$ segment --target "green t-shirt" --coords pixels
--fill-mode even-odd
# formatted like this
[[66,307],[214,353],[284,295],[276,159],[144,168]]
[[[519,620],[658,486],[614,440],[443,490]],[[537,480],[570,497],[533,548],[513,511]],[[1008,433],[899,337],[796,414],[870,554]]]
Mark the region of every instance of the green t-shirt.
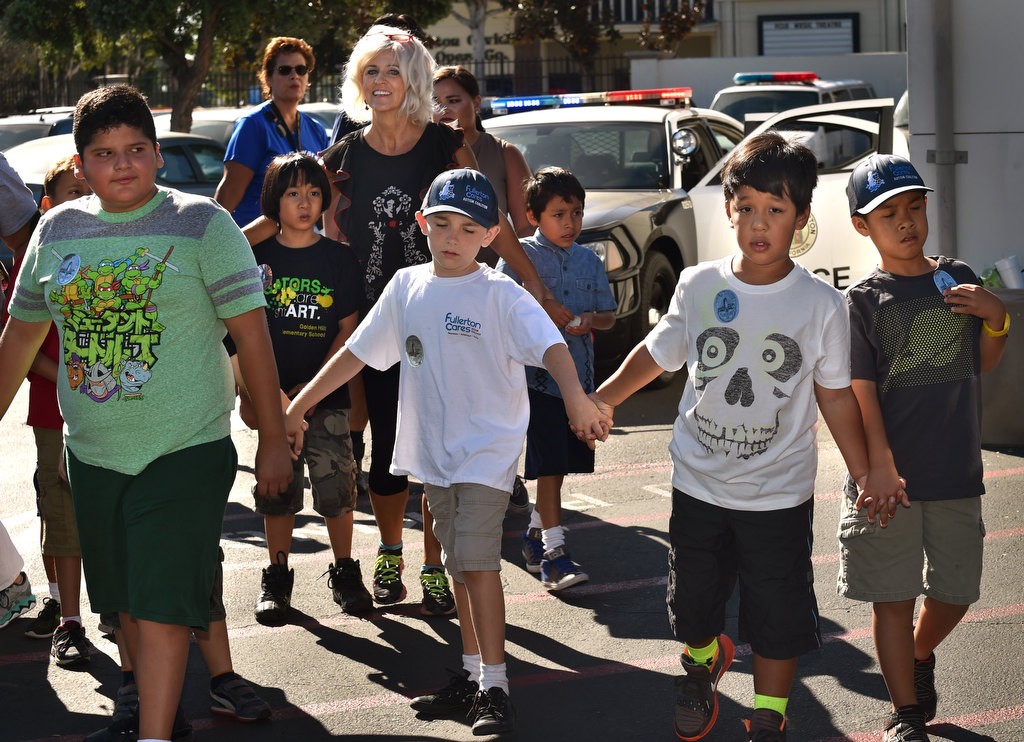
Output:
[[229,436],[234,393],[230,364],[221,342],[226,332],[223,320],[266,305],[251,248],[227,212],[208,199],[161,188],[154,198],[138,209],[124,213],[105,212],[94,195],[68,202],[45,214],[33,236],[11,300],[11,315],[23,321],[56,321],[66,374],[58,374],[58,400],[66,425],[66,443],[80,461],[134,476],[162,455]]

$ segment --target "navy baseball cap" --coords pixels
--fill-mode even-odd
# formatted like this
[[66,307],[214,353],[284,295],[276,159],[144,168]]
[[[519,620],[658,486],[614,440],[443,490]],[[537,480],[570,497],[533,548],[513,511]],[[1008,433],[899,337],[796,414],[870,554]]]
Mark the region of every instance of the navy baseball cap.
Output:
[[909,160],[896,155],[886,154],[875,154],[860,163],[851,174],[847,188],[851,216],[868,214],[888,199],[900,193],[913,190],[930,191],[935,190],[926,186],[920,175]]
[[480,172],[468,167],[445,171],[436,177],[429,188],[420,211],[425,215],[442,212],[455,212],[468,217],[488,230],[499,222],[498,200],[494,190],[487,178]]

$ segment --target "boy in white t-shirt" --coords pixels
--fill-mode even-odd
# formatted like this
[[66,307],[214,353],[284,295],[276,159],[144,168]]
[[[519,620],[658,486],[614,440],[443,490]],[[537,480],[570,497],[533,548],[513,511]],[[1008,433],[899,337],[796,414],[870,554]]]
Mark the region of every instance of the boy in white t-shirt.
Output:
[[755,709],[747,725],[748,739],[757,742],[785,741],[785,711],[799,655],[821,645],[811,557],[817,405],[873,513],[883,507],[882,518],[894,509],[901,483],[893,468],[877,469],[870,462],[849,368],[849,324],[843,295],[792,261],[788,252],[794,233],[806,224],[817,176],[817,161],[807,148],[770,131],[737,147],[722,173],[725,207],[740,248],[734,256],[684,269],[666,315],[593,396],[606,413],[662,373],[687,366],[688,375],[670,445],[673,467],[673,501],[670,529],[669,613],[673,629],[684,645],[681,661],[686,674],[676,678],[675,732],[682,741],[706,736],[718,716],[717,684],[734,657],[734,644],[723,632],[726,603],[737,580],[740,588],[739,637],[752,645]]
[[486,177],[470,168],[443,172],[433,181],[416,220],[428,239],[432,262],[399,270],[386,287],[380,299],[339,352],[335,354],[290,405],[285,426],[300,437],[305,412],[367,364],[381,371],[401,362],[398,429],[390,473],[423,481],[435,530],[444,552],[444,563],[452,577],[463,646],[463,670],[440,692],[413,699],[411,706],[426,717],[469,712],[475,736],[511,732],[514,720],[504,659],[505,613],[500,573],[502,524],[530,416],[524,366],[545,366],[562,389],[570,423],[582,440],[605,439],[606,421],[583,391],[564,340],[538,303],[511,279],[475,261],[480,248],[497,237],[499,217],[496,195]]

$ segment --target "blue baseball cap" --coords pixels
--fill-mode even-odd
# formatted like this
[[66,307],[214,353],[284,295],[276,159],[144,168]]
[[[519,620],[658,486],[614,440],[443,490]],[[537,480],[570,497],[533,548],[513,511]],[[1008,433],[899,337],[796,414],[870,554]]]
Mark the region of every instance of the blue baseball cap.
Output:
[[930,191],[935,190],[926,186],[920,175],[909,160],[900,156],[888,154],[876,154],[869,157],[858,165],[851,174],[847,188],[851,216],[868,214],[892,196],[911,190]]
[[494,190],[488,179],[480,172],[467,167],[445,171],[436,177],[429,188],[420,211],[425,215],[442,212],[455,212],[468,217],[488,230],[499,222],[498,200]]

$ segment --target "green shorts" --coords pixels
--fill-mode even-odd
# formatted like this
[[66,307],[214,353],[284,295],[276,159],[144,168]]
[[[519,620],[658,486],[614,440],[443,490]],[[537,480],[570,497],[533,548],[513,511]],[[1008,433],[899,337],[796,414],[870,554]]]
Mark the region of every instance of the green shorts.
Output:
[[38,427],[33,427],[37,453],[37,478],[38,508],[42,524],[42,555],[49,557],[80,557],[81,553],[72,494],[68,485],[59,475],[58,469],[63,449],[63,431]]
[[230,437],[188,448],[164,456],[150,463],[141,473],[132,476],[83,463],[67,450],[67,466],[77,515],[88,593],[93,611],[100,613],[123,611],[137,619],[204,629],[208,627],[224,510],[236,472],[237,456]]
[[921,594],[952,605],[968,605],[979,600],[985,530],[980,497],[935,501],[912,502],[909,509],[901,508],[884,529],[867,521],[866,510],[856,511],[849,497],[843,496],[838,535],[841,543],[840,566],[837,590],[840,595],[857,600],[875,602],[894,602],[914,599]]
[[462,483],[446,488],[430,485],[424,485],[429,510],[434,519],[433,530],[443,548],[443,563],[454,580],[463,583],[461,571],[500,571],[503,524],[510,493],[477,483]]

